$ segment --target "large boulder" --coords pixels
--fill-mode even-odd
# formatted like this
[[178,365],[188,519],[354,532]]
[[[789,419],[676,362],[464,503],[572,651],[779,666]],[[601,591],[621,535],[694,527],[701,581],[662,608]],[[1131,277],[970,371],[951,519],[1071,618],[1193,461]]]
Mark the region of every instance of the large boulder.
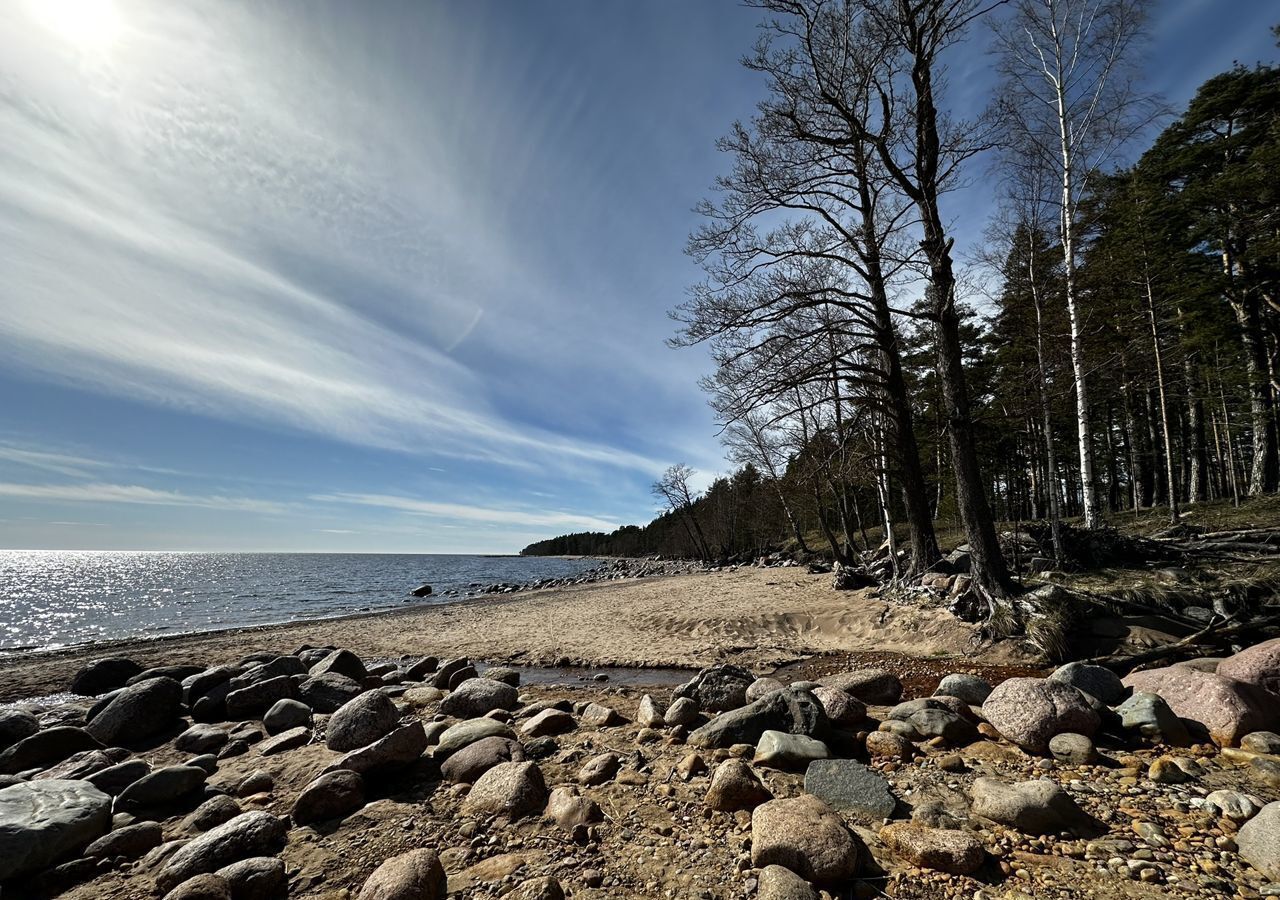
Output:
[[87,725],[86,729],[94,738],[107,745],[132,745],[163,733],[173,727],[181,714],[182,690],[180,683],[172,678],[159,677],[134,684],[121,690]]
[[331,671],[305,680],[298,687],[298,697],[316,713],[331,714],[356,697],[363,693],[365,689],[362,684],[346,676]]
[[287,820],[263,811],[249,811],[241,814],[205,832],[174,852],[156,877],[156,882],[161,891],[167,891],[187,880],[203,873],[211,873],[245,858],[272,855],[283,846],[288,826]]
[[483,739],[496,736],[514,740],[516,736],[514,731],[507,724],[485,717],[463,720],[449,727],[440,735],[433,754],[434,758],[442,760],[465,747]]
[[700,748],[715,748],[744,743],[756,744],[765,732],[771,730],[822,738],[830,726],[821,704],[813,694],[805,690],[789,688],[770,693],[749,705],[725,712],[689,735],[688,744]]
[[747,691],[755,680],[754,676],[745,669],[731,665],[719,665],[702,669],[692,680],[676,688],[674,695],[678,697],[688,697],[696,701],[702,710],[715,712],[736,709],[747,704]]
[[0,752],[16,743],[36,733],[40,728],[39,720],[31,713],[17,709],[12,708],[0,710]]
[[103,744],[82,728],[71,726],[57,726],[45,729],[19,741],[0,754],[0,774],[11,775],[31,769],[44,769],[57,764],[80,752],[88,750],[103,749]]
[[1273,882],[1280,882],[1280,801],[1267,804],[1254,817],[1241,827],[1236,836],[1239,856]]
[[117,858],[136,859],[163,842],[163,829],[159,822],[145,821],[109,832],[91,843],[83,852],[84,857],[112,859]]
[[482,716],[494,709],[509,710],[514,709],[518,704],[518,689],[508,684],[488,678],[475,677],[465,681],[440,702],[440,711],[446,715],[464,719]]
[[548,796],[543,774],[534,762],[525,761],[502,763],[491,768],[478,778],[462,804],[463,815],[500,815],[512,820],[543,811]]
[[976,815],[1030,834],[1045,834],[1080,828],[1092,824],[1092,820],[1060,786],[1050,780],[1041,780],[1013,783],[990,777],[981,777],[975,780],[971,788],[972,812]]
[[382,691],[371,691],[355,698],[344,705],[333,714],[326,727],[326,745],[329,749],[342,752],[358,749],[374,742],[390,733],[399,723],[399,713],[393,701]]
[[958,875],[970,875],[982,866],[985,856],[982,842],[976,835],[963,831],[928,827],[924,825],[902,822],[889,825],[880,830],[880,839],[894,853],[916,867],[932,869]]
[[888,670],[870,668],[853,670],[824,677],[818,680],[820,685],[840,689],[866,704],[889,705],[897,703],[901,698],[903,687],[899,678]]
[[246,684],[241,687],[235,687],[237,679],[233,679],[227,684],[232,689],[225,695],[225,705],[228,718],[235,720],[259,717],[278,701],[287,698],[296,698],[298,694],[298,687],[294,679],[288,675],[280,675],[275,677]]
[[134,661],[126,658],[106,658],[93,661],[81,669],[73,678],[69,688],[71,693],[89,696],[97,696],[125,686],[126,682],[143,671],[143,667]]
[[364,780],[359,773],[347,770],[335,770],[321,775],[308,784],[299,795],[292,809],[292,818],[298,825],[306,825],[320,821],[343,817],[363,807],[365,800]]
[[441,773],[445,780],[457,783],[473,783],[482,775],[494,766],[508,762],[519,762],[525,759],[523,748],[518,742],[501,736],[491,736],[473,743],[450,756],[441,766]]
[[357,772],[363,775],[378,772],[400,769],[410,765],[418,760],[428,747],[428,739],[422,722],[416,719],[399,726],[383,737],[368,745],[351,751],[326,767],[326,771],[342,769]]
[[313,718],[313,712],[311,708],[301,701],[288,698],[284,698],[273,704],[263,717],[263,724],[268,734],[275,735],[293,728],[302,726],[311,727]]
[[208,773],[202,768],[190,765],[160,768],[140,778],[127,787],[117,798],[116,807],[119,812],[166,806],[192,796],[204,786]]
[[1158,694],[1178,716],[1202,724],[1218,744],[1225,746],[1233,745],[1248,732],[1270,729],[1280,723],[1276,695],[1256,685],[1231,679],[1219,673],[1209,673],[1185,666],[1171,666],[1132,673],[1123,679],[1125,685],[1135,690]]
[[1280,638],[1275,638],[1245,649],[1219,662],[1216,669],[1216,674],[1260,687],[1276,695],[1280,695]]
[[1003,682],[994,689],[982,707],[984,716],[1004,737],[1026,750],[1039,753],[1046,752],[1050,739],[1056,734],[1068,732],[1093,736],[1100,724],[1100,718],[1077,689],[1066,684],[1040,678],[1012,678]]
[[443,900],[447,892],[447,877],[435,851],[421,848],[391,858],[382,863],[368,878],[357,896],[357,900]]
[[329,673],[334,673],[348,677],[358,682],[363,680],[368,673],[364,664],[360,657],[348,650],[338,649],[327,654],[322,660],[311,667],[308,673],[314,677]]
[[806,879],[823,884],[835,884],[848,880],[857,871],[860,860],[859,846],[838,815],[819,799],[808,794],[796,798],[772,800],[755,808],[752,815],[751,829],[752,845],[751,855],[752,865],[759,869],[772,864],[784,866]]
[[817,797],[833,808],[849,814],[852,818],[865,823],[878,822],[893,815],[897,802],[890,785],[881,775],[859,762],[846,759],[829,759],[810,762],[805,774],[804,785],[805,792]]
[[1049,676],[1049,680],[1071,686],[1098,699],[1107,706],[1114,706],[1122,702],[1129,692],[1120,677],[1105,667],[1077,661],[1061,666]]
[[87,782],[74,780],[48,779],[0,788],[0,881],[45,868],[80,850],[106,833],[112,825],[111,798]]
[[219,869],[215,875],[227,882],[233,900],[275,900],[288,895],[287,876],[284,861],[274,857],[252,857]]
[[741,759],[731,758],[721,763],[713,772],[705,800],[707,806],[711,809],[728,812],[753,809],[763,803],[773,799],[773,795],[764,785],[751,767]]

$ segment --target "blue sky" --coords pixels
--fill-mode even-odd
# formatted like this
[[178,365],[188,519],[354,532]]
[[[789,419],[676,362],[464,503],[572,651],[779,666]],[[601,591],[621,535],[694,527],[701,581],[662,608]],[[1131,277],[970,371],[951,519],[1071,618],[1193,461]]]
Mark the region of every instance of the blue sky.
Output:
[[[668,350],[668,311],[698,274],[682,247],[696,220],[690,210],[724,166],[712,142],[759,99],[761,83],[736,62],[753,40],[758,13],[732,2],[422,2],[172,3],[167,0],[15,0],[0,6],[0,502],[0,547],[43,548],[508,552],[551,534],[645,521],[654,513],[647,487],[666,464],[683,460],[709,476],[724,466],[712,419],[695,381],[709,366],[701,350]],[[1153,21],[1149,86],[1180,107],[1203,79],[1239,60],[1274,59],[1272,2],[1162,2]],[[980,37],[951,60],[956,105],[975,110],[992,83]],[[994,193],[977,166],[971,185],[949,198],[963,246],[979,237]]]

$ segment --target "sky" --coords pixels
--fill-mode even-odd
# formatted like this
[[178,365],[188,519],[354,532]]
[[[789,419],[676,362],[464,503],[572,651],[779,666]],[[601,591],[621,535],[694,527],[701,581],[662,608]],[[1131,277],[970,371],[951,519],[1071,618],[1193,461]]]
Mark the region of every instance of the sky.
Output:
[[[668,315],[700,273],[682,249],[698,220],[692,209],[727,163],[713,143],[762,98],[762,81],[737,63],[757,35],[758,11],[724,0],[472,0],[464,2],[170,2],[166,0],[14,0],[0,5],[0,544],[3,548],[436,552],[513,552],[543,536],[645,522],[655,513],[648,487],[669,463],[687,462],[705,482],[726,468],[714,421],[695,382],[710,369],[705,350],[666,347],[674,326]],[[1157,0],[1148,51],[1148,87],[1180,109],[1204,79],[1239,61],[1275,60],[1271,0]],[[951,104],[962,116],[982,108],[993,82],[983,33],[951,55]],[[962,249],[979,241],[995,192],[978,165],[948,206]]]

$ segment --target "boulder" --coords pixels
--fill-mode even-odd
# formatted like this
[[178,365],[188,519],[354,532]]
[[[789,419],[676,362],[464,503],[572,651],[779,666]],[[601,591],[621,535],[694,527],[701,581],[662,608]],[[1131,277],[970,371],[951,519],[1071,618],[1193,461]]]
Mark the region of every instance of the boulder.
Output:
[[141,665],[127,658],[106,658],[93,661],[78,671],[72,680],[69,689],[71,693],[88,696],[96,696],[123,687],[129,679],[144,671]]
[[45,729],[19,741],[0,754],[0,774],[10,775],[33,769],[44,769],[57,764],[80,752],[88,750],[103,749],[103,745],[85,729],[72,726],[57,726]]
[[747,702],[753,702],[763,696],[774,691],[783,689],[787,686],[779,680],[771,677],[763,677],[757,679],[750,684],[746,690],[745,697]]
[[1270,731],[1260,731],[1247,734],[1240,741],[1240,748],[1253,752],[1274,755],[1280,754],[1280,734]]
[[697,722],[700,714],[700,709],[697,701],[689,697],[679,697],[674,700],[667,709],[663,716],[666,725],[671,727],[684,726],[690,726]]
[[1273,882],[1280,882],[1280,801],[1267,804],[1250,820],[1240,828],[1236,836],[1239,856]]
[[86,781],[47,779],[14,785],[0,790],[0,881],[41,870],[77,852],[107,832],[112,825],[111,798]]
[[115,804],[118,810],[132,811],[145,808],[166,806],[186,798],[203,788],[209,774],[202,768],[188,765],[164,767],[151,772],[131,784],[119,796]]
[[1254,685],[1280,697],[1280,638],[1275,638],[1252,646],[1222,660],[1216,668],[1216,674],[1238,681]]
[[272,705],[263,717],[263,724],[268,734],[273,735],[301,726],[311,727],[313,719],[313,712],[311,708],[301,701],[289,698],[283,698]]
[[779,865],[767,865],[760,871],[756,900],[818,900],[818,894],[809,883],[789,869]]
[[913,752],[913,746],[907,738],[892,732],[878,730],[868,734],[866,740],[866,749],[869,756],[874,759],[909,759]]
[[1162,697],[1154,693],[1138,690],[1115,709],[1122,727],[1130,731],[1135,731],[1153,743],[1163,743],[1178,746],[1186,746],[1191,742],[1186,725],[1173,711]]
[[[226,715],[233,720],[256,718],[260,716],[280,699],[298,697],[298,686],[293,678],[287,675],[281,675],[276,677],[248,684],[242,687],[230,689],[225,698]],[[228,685],[234,685],[237,679],[233,679]]]
[[229,732],[226,727],[209,724],[196,724],[180,734],[174,741],[174,748],[182,752],[200,754],[215,752],[229,741]]
[[751,824],[751,864],[759,869],[769,865],[781,865],[808,880],[823,884],[837,884],[852,877],[859,867],[859,847],[839,816],[817,797],[803,795],[796,798],[771,800],[753,809]]
[[1219,673],[1204,672],[1187,666],[1171,666],[1132,673],[1123,679],[1125,685],[1135,690],[1158,694],[1179,717],[1200,723],[1207,729],[1214,741],[1223,746],[1233,745],[1248,732],[1268,729],[1278,724],[1280,717],[1275,695],[1253,684],[1234,680]]
[[464,657],[444,662],[435,670],[432,686],[442,690],[449,689],[453,675],[460,671],[471,667],[468,659]]
[[763,733],[757,744],[753,760],[753,764],[782,769],[803,768],[814,760],[827,759],[831,754],[829,748],[821,741],[802,735],[794,735],[778,731],[768,730]]
[[829,726],[825,712],[816,697],[807,691],[789,688],[773,692],[750,704],[721,714],[689,735],[688,742],[691,746],[702,748],[726,747],[740,743],[756,744],[765,731],[771,730],[823,738]]
[[950,696],[955,697],[970,705],[981,706],[994,688],[984,679],[968,673],[954,673],[946,676],[942,679],[934,693],[935,696]]
[[677,688],[674,693],[677,698],[687,697],[697,702],[700,709],[714,712],[737,709],[748,703],[746,692],[755,680],[754,676],[746,670],[732,665],[720,665],[701,669],[693,679]]
[[311,740],[311,732],[306,726],[299,726],[280,733],[258,743],[257,748],[260,756],[270,756],[303,746]]
[[606,752],[594,756],[587,760],[580,769],[577,775],[577,779],[580,784],[591,786],[602,784],[614,778],[621,767],[621,759],[616,753]]
[[119,747],[102,750],[92,750],[82,751],[51,767],[34,776],[37,779],[54,778],[76,780],[84,780],[98,772],[122,761],[129,756],[129,751]]
[[1012,678],[1003,682],[994,689],[982,707],[984,716],[1004,737],[1028,751],[1040,753],[1047,750],[1049,741],[1055,735],[1067,731],[1092,736],[1100,726],[1100,718],[1075,688],[1059,682],[1036,678]]
[[867,704],[880,705],[890,705],[899,702],[903,690],[901,682],[897,676],[885,670],[872,668],[854,670],[824,677],[818,680],[820,685],[836,688]]
[[133,783],[145,776],[151,771],[150,765],[143,760],[137,759],[130,759],[105,768],[86,777],[85,780],[110,796],[117,796]]
[[357,900],[443,900],[447,893],[447,877],[435,851],[429,849],[419,848],[391,858],[382,863],[368,878],[357,896]]
[[964,831],[935,828],[906,822],[889,824],[880,830],[880,839],[890,850],[913,866],[941,871],[957,875],[973,875],[981,866],[986,855],[981,840],[974,835]]
[[353,771],[364,775],[407,767],[417,761],[428,748],[428,738],[420,720],[412,720],[398,727],[373,743],[349,752],[326,767],[325,771],[344,770]]
[[362,681],[368,673],[364,664],[360,657],[348,650],[339,649],[330,652],[320,661],[310,667],[309,674],[313,677],[331,673],[345,676],[357,682]]
[[163,842],[163,829],[158,822],[146,821],[114,830],[93,841],[82,853],[85,857],[113,859],[117,858],[136,859]]
[[182,882],[164,896],[164,900],[234,900],[231,893],[229,884],[221,877],[213,873],[202,873]]
[[729,812],[740,810],[750,810],[763,803],[773,799],[773,795],[763,784],[752,768],[742,760],[731,758],[721,763],[713,772],[705,800],[707,806],[712,809]]
[[611,727],[625,724],[625,718],[613,708],[598,703],[590,702],[582,709],[579,717],[582,725],[595,728]]
[[478,778],[462,804],[463,815],[500,815],[512,820],[539,812],[544,808],[547,798],[545,781],[541,771],[534,762],[525,761],[502,763],[491,768]]
[[1078,661],[1069,663],[1058,668],[1049,676],[1049,680],[1071,686],[1098,699],[1107,706],[1114,706],[1122,702],[1129,692],[1119,676],[1107,668]]
[[576,727],[576,722],[570,714],[561,710],[550,708],[542,711],[524,722],[520,729],[522,736],[533,738],[567,733]]
[[331,714],[364,692],[364,688],[362,684],[346,676],[330,672],[304,680],[297,687],[298,698],[316,713]]
[[973,722],[951,709],[922,709],[913,713],[906,721],[921,738],[938,738],[953,746],[969,744],[978,739],[978,731]]
[[296,824],[305,825],[320,821],[344,817],[364,806],[365,800],[364,779],[359,773],[347,770],[335,770],[321,775],[309,783],[298,796],[293,806],[291,815]]
[[399,723],[399,713],[393,701],[381,691],[371,691],[355,698],[344,705],[331,716],[326,727],[326,745],[329,749],[341,752],[353,750],[366,746],[390,733]]
[[1053,737],[1050,741],[1048,747],[1050,753],[1055,759],[1064,764],[1077,766],[1090,764],[1095,761],[1097,755],[1095,746],[1092,740],[1087,736],[1068,732],[1064,732]]
[[1091,819],[1064,790],[1050,780],[1040,780],[1012,783],[990,777],[981,777],[972,782],[971,793],[973,814],[1016,829],[1028,834],[1047,834],[1080,828],[1091,823]]
[[288,825],[287,820],[263,811],[249,811],[241,814],[205,832],[174,852],[156,877],[157,886],[163,891],[170,890],[188,879],[204,873],[211,873],[245,858],[272,855],[284,845]]
[[651,695],[644,693],[639,704],[637,714],[637,722],[645,728],[663,728],[667,724],[662,713]]
[[486,678],[475,677],[463,682],[451,693],[441,701],[440,710],[444,714],[460,718],[469,718],[482,716],[494,709],[511,710],[518,706],[518,692],[516,688],[506,683]]
[[514,687],[519,687],[520,683],[520,672],[514,668],[494,666],[484,670],[483,677],[488,678],[508,684]]
[[215,874],[226,882],[230,889],[232,900],[277,900],[288,895],[287,878],[284,861],[274,857],[262,856],[248,858],[219,869]]
[[182,689],[180,683],[172,678],[162,677],[139,682],[123,689],[99,712],[88,723],[86,730],[96,739],[106,745],[133,745],[169,730],[177,723],[182,709]]
[[306,664],[298,657],[293,655],[285,655],[275,657],[255,665],[250,665],[240,674],[231,679],[230,684],[233,691],[284,676],[306,675],[307,670]]
[[239,815],[242,811],[236,800],[226,794],[218,794],[207,800],[195,809],[184,821],[184,825],[188,830],[206,831],[224,823]]
[[560,827],[569,831],[580,825],[585,825],[603,820],[603,813],[595,801],[581,795],[575,786],[561,786],[552,791],[547,802],[544,815],[547,820],[554,822]]
[[40,724],[36,717],[26,711],[12,708],[8,709],[0,709],[0,752],[16,743],[34,734],[40,730]]
[[436,759],[444,759],[463,748],[485,738],[496,736],[516,740],[516,733],[507,725],[493,719],[481,717],[463,721],[450,726],[441,734],[433,755]]
[[488,770],[501,763],[522,761],[526,758],[523,748],[517,741],[502,736],[491,736],[472,743],[450,756],[441,766],[441,773],[445,780],[457,783],[473,783]]
[[842,690],[826,686],[818,686],[810,692],[817,698],[829,720],[836,725],[847,726],[858,724],[866,718],[866,708],[863,703]]
[[221,665],[206,669],[196,674],[189,676],[181,681],[184,702],[191,706],[217,688],[225,686],[230,690],[229,684],[231,679],[241,674],[244,670],[238,666]]
[[888,782],[880,775],[859,762],[846,759],[829,759],[810,762],[805,774],[804,787],[805,792],[818,798],[832,808],[845,812],[858,821],[866,823],[877,822],[893,815],[897,801]]

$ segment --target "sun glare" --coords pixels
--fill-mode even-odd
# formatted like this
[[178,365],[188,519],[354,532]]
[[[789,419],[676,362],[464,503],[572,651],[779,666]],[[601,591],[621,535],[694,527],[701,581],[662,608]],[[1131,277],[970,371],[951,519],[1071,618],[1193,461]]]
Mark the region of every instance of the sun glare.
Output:
[[90,51],[101,51],[110,47],[118,37],[123,24],[114,0],[29,0],[28,5],[34,18],[45,27],[81,50]]

